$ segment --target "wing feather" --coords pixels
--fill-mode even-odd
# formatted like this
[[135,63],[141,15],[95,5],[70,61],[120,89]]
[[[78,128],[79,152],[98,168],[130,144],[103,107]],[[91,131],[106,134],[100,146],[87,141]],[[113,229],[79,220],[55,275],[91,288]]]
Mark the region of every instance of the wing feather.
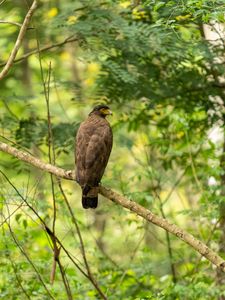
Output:
[[76,169],[76,176],[77,180],[81,186],[87,185],[92,186],[96,186],[100,181],[102,177],[110,155],[112,146],[112,131],[108,122],[104,119],[99,119],[89,118],[84,122],[82,123],[78,131],[76,139],[76,150],[75,159],[77,168]]

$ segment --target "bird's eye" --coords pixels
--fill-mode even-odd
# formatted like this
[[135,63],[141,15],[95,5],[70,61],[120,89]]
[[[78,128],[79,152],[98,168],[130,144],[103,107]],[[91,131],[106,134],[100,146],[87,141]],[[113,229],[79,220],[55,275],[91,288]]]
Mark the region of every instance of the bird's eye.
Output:
[[103,108],[99,110],[101,111],[100,112],[105,115],[107,114],[107,109]]

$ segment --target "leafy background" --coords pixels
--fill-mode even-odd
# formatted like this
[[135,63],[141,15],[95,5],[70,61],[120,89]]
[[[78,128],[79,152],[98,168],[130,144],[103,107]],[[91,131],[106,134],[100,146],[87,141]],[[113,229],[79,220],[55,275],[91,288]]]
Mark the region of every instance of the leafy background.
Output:
[[[32,55],[14,64],[10,72],[0,85],[0,139],[47,162],[48,158],[48,123],[44,87],[49,79],[49,102],[56,164],[66,169],[74,169],[74,136],[79,125],[95,104],[108,103],[114,114],[110,121],[114,134],[114,147],[102,183],[114,189],[180,226],[197,237],[223,256],[225,248],[224,178],[224,104],[225,100],[224,87],[224,1],[189,0],[185,1],[69,1],[46,0],[40,2],[24,41],[18,57],[32,50],[65,41],[64,45]],[[77,219],[83,238],[88,261],[98,284],[109,299],[191,299],[225,299],[223,284],[225,278],[212,265],[175,237],[170,235],[101,197],[98,209],[94,211],[86,211],[81,208],[79,187],[75,183],[62,180],[62,185]],[[0,182],[1,235],[0,240],[0,298],[5,299],[50,299],[49,292],[55,300],[67,298],[58,267],[54,284],[50,284],[53,255],[51,244],[37,217],[23,202],[12,186],[1,175]],[[1,152],[1,169],[8,177],[20,193],[45,221],[51,227],[53,218],[53,205],[50,176]],[[72,220],[56,181],[54,181],[57,212],[56,233],[81,267],[83,267],[80,243]],[[91,284],[74,266],[62,251],[60,257],[71,288],[73,299],[101,299]],[[1,4],[0,19],[22,23],[30,1],[6,1]],[[1,46],[0,60],[4,64],[14,44],[18,33],[18,27],[10,24],[0,24]],[[76,42],[68,42],[68,37],[77,38]]]

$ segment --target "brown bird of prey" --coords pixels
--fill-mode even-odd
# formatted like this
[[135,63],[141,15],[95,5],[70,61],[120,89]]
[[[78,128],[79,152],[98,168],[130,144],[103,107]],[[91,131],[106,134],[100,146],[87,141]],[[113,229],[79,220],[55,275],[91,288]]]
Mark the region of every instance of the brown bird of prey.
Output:
[[106,119],[106,116],[112,114],[108,106],[104,105],[98,105],[90,112],[88,117],[85,121],[81,123],[76,136],[75,156],[76,170],[76,180],[82,188],[82,204],[83,208],[96,208],[98,204],[98,186],[104,173],[111,152],[113,140],[112,131],[109,123]]

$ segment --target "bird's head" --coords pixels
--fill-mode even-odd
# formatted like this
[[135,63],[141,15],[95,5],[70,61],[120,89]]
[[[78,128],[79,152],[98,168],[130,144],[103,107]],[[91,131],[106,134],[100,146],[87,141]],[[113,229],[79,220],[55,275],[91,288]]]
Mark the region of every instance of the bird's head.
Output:
[[94,115],[98,115],[104,118],[108,115],[112,115],[112,111],[110,109],[107,105],[99,105],[95,106],[89,115],[96,114]]

